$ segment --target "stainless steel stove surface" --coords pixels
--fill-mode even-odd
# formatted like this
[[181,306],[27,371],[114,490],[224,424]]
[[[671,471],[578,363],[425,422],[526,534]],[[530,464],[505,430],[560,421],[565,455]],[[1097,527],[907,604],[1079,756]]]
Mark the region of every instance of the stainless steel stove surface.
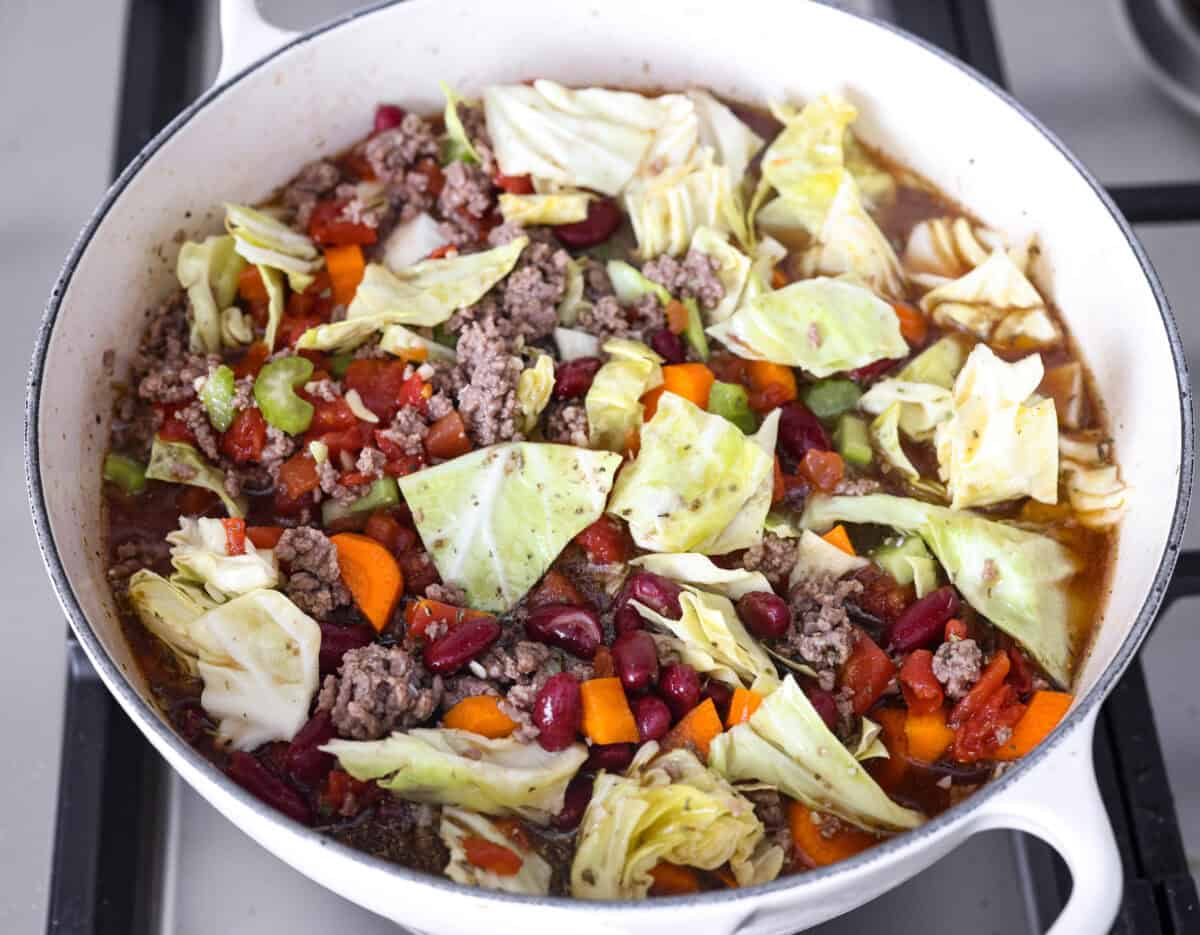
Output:
[[[6,93],[0,104],[4,127],[0,166],[55,182],[2,196],[14,200],[0,227],[2,280],[20,284],[22,302],[10,310],[26,340],[4,342],[5,424],[14,437],[19,430],[19,377],[52,275],[106,179],[122,64],[123,18],[189,6],[172,0],[134,0],[77,6],[66,0],[9,0],[0,11],[0,80],[15,89],[39,70],[42,52],[63,39],[58,25],[70,16],[80,37],[71,70],[46,86],[39,100]],[[1093,0],[993,0],[992,13],[1003,68],[1012,91],[1066,140],[1105,183],[1200,182],[1200,121],[1163,97],[1140,70],[1108,2]],[[147,761],[160,795],[153,816],[145,889],[136,894],[137,931],[203,935],[269,932],[396,932],[396,927],[312,883],[253,843],[150,755]],[[60,730],[64,633],[31,546],[9,546],[3,573],[11,626],[27,628],[28,662],[13,679],[0,682],[0,731],[11,742],[10,764],[26,760],[33,769],[0,772],[0,796],[8,808],[0,830],[0,932],[32,932],[45,924]],[[865,932],[1042,932],[1061,903],[1055,860],[1041,843],[1016,833],[988,832],[881,900],[814,930],[825,934]],[[1200,709],[1193,689],[1200,651],[1192,626],[1197,604],[1181,600],[1162,618],[1143,655],[1146,678],[1193,872],[1200,866]],[[1193,297],[1200,295],[1200,222],[1146,227],[1140,231],[1172,299],[1192,364],[1200,363],[1200,315]],[[260,0],[264,14],[282,26],[302,28],[362,5],[346,0]],[[1,458],[3,505],[15,528],[26,531],[18,452],[11,446]],[[203,27],[196,58],[210,75],[216,63],[215,0],[205,0],[187,14]],[[858,0],[844,5],[885,16],[911,14],[919,3],[896,0]],[[1200,548],[1200,527],[1191,524],[1186,545]],[[35,709],[47,713],[36,724],[23,713]],[[1104,768],[1115,774],[1123,764],[1108,762]],[[67,924],[51,931],[83,931]]]

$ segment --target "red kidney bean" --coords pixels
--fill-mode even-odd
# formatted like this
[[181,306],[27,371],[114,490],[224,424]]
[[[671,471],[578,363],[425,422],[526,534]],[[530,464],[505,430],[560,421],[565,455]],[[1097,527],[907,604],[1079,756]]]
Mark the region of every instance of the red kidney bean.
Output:
[[887,647],[897,653],[927,646],[937,641],[942,634],[945,623],[959,613],[960,603],[953,586],[946,585],[931,592],[908,607],[890,628],[887,635]]
[[602,770],[614,773],[623,772],[631,763],[635,753],[637,745],[630,743],[616,743],[605,745],[594,745],[590,747],[588,758],[581,767],[582,771],[595,772]]
[[559,830],[566,831],[572,830],[579,825],[590,801],[592,794],[594,781],[591,776],[577,775],[570,782],[565,790],[563,807],[560,811],[552,820],[553,825]]
[[319,651],[319,671],[322,676],[336,672],[340,665],[342,657],[347,651],[369,645],[375,641],[376,633],[369,624],[356,624],[344,626],[324,622],[320,622],[321,640]]
[[774,592],[749,592],[737,602],[736,609],[740,620],[754,636],[765,639],[781,637],[786,634],[792,623],[791,611],[787,603]]
[[848,372],[846,375],[852,380],[861,384],[869,384],[896,365],[899,361],[891,359],[883,359]]
[[618,613],[626,607],[630,600],[635,600],[665,617],[676,620],[683,616],[679,597],[683,590],[679,585],[661,576],[647,572],[636,572],[627,579],[615,603]]
[[701,695],[700,679],[695,670],[689,665],[681,663],[672,663],[663,668],[659,678],[658,693],[666,703],[675,719],[680,719],[699,703]]
[[603,632],[597,615],[588,608],[576,605],[556,603],[544,605],[531,610],[525,622],[525,630],[530,639],[557,647],[580,658],[590,659],[594,657],[597,649],[603,640]]
[[663,700],[653,695],[645,695],[635,700],[633,704],[633,711],[641,742],[660,739],[669,731],[672,721],[671,711]]
[[723,723],[727,720],[729,709],[733,695],[733,689],[721,681],[714,679],[709,679],[705,684],[702,693],[703,697],[711,699]]
[[550,677],[536,696],[532,710],[532,721],[539,730],[538,741],[543,748],[549,751],[563,750],[574,742],[580,730],[582,719],[582,705],[579,684],[576,678],[569,673],[559,673]]
[[649,334],[648,345],[669,364],[683,363],[686,359],[687,353],[684,343],[681,337],[667,329],[660,329]]
[[650,634],[643,630],[637,630],[620,635],[611,646],[614,669],[627,693],[639,693],[648,690],[654,683],[658,676],[658,663],[656,645]]
[[640,613],[629,604],[624,604],[616,609],[613,616],[614,629],[617,636],[642,629],[643,625],[643,619]]
[[262,801],[295,820],[307,825],[312,824],[312,815],[308,804],[298,792],[272,773],[252,755],[241,751],[232,752],[226,771],[228,776]]
[[431,672],[441,675],[451,674],[488,648],[500,636],[501,628],[497,620],[483,617],[464,620],[427,645],[424,651],[424,663]]
[[829,451],[832,447],[832,442],[826,430],[817,417],[800,400],[794,400],[782,406],[778,431],[778,446],[783,452],[799,462],[808,450]]
[[833,694],[816,686],[808,686],[803,689],[813,707],[820,716],[830,730],[835,730],[838,718],[837,705]]
[[319,748],[335,738],[335,731],[328,711],[319,711],[297,733],[289,744],[284,757],[284,768],[293,778],[306,785],[313,787],[318,786],[334,766],[336,760],[332,755],[322,752]]
[[598,357],[580,357],[560,364],[556,367],[553,394],[556,399],[566,399],[584,397],[589,390],[596,374],[603,364]]
[[175,710],[172,718],[179,733],[190,743],[196,743],[204,733],[213,729],[213,725],[209,722],[203,710],[198,704],[188,703]]
[[403,109],[393,105],[383,104],[377,106],[374,116],[373,132],[378,133],[398,127],[406,115]]
[[554,233],[563,244],[570,248],[579,249],[594,246],[608,239],[621,223],[622,217],[621,211],[613,200],[606,198],[594,198],[589,201],[587,215],[584,220],[554,227]]

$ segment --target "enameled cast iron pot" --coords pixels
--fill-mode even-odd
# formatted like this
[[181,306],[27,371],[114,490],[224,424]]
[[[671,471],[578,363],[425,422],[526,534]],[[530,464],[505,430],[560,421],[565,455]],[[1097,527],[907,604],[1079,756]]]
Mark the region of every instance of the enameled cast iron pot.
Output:
[[[51,297],[35,353],[28,392],[27,474],[35,526],[48,571],[77,637],[113,694],[155,747],[192,786],[258,842],[319,883],[384,916],[428,932],[614,933],[618,932],[769,933],[792,931],[839,915],[902,883],[979,831],[1000,826],[1041,836],[1063,854],[1075,879],[1070,899],[1054,933],[1106,931],[1120,901],[1121,868],[1090,760],[1098,706],[1133,655],[1154,619],[1174,567],[1189,498],[1193,448],[1189,385],[1176,325],[1143,250],[1096,182],[1042,125],[985,79],[937,50],[890,27],[813,3],[605,0],[592,2],[425,0],[379,6],[300,36],[279,32],[258,19],[251,0],[222,0],[225,58],[218,83],[155,138],[120,176],[77,241]],[[1107,404],[1123,474],[1133,488],[1107,609],[1077,683],[1078,705],[1051,737],[998,781],[925,826],[840,864],[751,889],[641,902],[602,904],[498,895],[411,872],[358,853],[289,820],[233,784],[173,733],[154,706],[121,632],[106,579],[99,471],[108,433],[109,383],[101,352],[116,349],[118,375],[125,370],[146,310],[173,287],[175,233],[196,237],[219,229],[221,202],[255,202],[317,156],[336,152],[368,133],[375,101],[395,101],[423,113],[440,109],[439,78],[469,93],[489,82],[523,80],[536,75],[574,84],[681,87],[696,83],[750,102],[842,90],[861,110],[857,133],[925,176],[989,225],[1013,234],[1035,230],[1043,247],[1036,278],[1060,306]]]

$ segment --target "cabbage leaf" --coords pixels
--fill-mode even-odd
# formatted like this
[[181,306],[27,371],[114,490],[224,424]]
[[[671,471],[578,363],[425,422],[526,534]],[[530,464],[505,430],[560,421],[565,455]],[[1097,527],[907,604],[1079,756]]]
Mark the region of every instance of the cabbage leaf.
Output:
[[527,434],[535,428],[542,412],[549,402],[555,383],[555,368],[553,358],[547,354],[538,354],[536,364],[525,368],[519,376],[516,391],[516,396],[521,432]]
[[213,664],[231,664],[232,660],[223,648],[199,622],[218,603],[202,588],[189,583],[169,580],[147,569],[140,569],[130,578],[128,592],[129,599],[142,624],[169,648],[191,674],[197,675],[197,662],[202,659]]
[[767,578],[760,572],[747,570],[743,568],[726,569],[715,564],[707,556],[696,553],[650,553],[630,560],[630,565],[675,581],[718,594],[736,602],[747,593],[772,591]]
[[463,100],[448,84],[440,81],[440,86],[446,101],[443,113],[443,121],[445,128],[442,158],[443,163],[461,161],[473,164],[479,164],[481,159],[466,132],[458,112],[458,106]]
[[602,348],[611,358],[597,372],[584,400],[589,430],[589,443],[592,448],[618,452],[626,450],[631,433],[639,429],[643,423],[644,408],[639,399],[646,393],[662,384],[661,357],[644,344],[626,339],[609,339]]
[[413,515],[415,525],[443,580],[463,586],[471,607],[492,611],[507,611],[540,579],[569,541],[602,514],[621,456],[556,444],[521,442],[501,444],[481,449],[399,479],[398,484]]
[[606,265],[606,270],[620,305],[632,305],[647,294],[653,294],[664,307],[672,301],[672,295],[660,284],[647,278],[637,268],[622,260],[609,260]]
[[269,349],[274,350],[277,330],[283,317],[286,301],[282,274],[277,270],[264,265],[258,265],[258,269],[268,296],[268,319],[264,334],[264,342]]
[[[921,299],[921,306],[940,326],[963,329],[984,340],[991,338],[998,325],[1003,324],[1010,315],[1018,319],[1008,326],[1007,333],[1014,337],[1023,330],[1034,336],[1045,333],[1049,328],[1053,333],[1045,343],[1055,343],[1059,335],[1046,310],[1044,300],[1014,260],[1004,249],[996,248],[985,261],[960,278],[938,285]],[[1035,315],[1031,321],[1025,322],[1030,315]]]
[[1059,442],[1061,471],[1065,478],[1066,493],[1071,507],[1083,525],[1097,529],[1108,528],[1117,524],[1124,514],[1130,500],[1130,491],[1121,478],[1119,470],[1110,460],[1109,444],[1092,435],[1060,435]]
[[518,194],[504,193],[499,196],[499,208],[505,221],[525,226],[536,225],[560,225],[583,221],[587,216],[590,196],[583,192],[565,191],[560,193],[542,194]]
[[[506,835],[486,816],[454,807],[444,807],[441,812],[439,836],[449,852],[449,861],[444,871],[447,877],[461,884],[526,895],[545,896],[549,894],[552,872],[550,865],[535,851],[514,836]],[[517,873],[504,875],[475,865],[469,861],[464,841],[469,837],[480,838],[515,853],[522,861]]]
[[192,350],[201,353],[220,353],[222,346],[221,316],[225,310],[231,307],[236,294],[237,278],[246,263],[236,251],[234,238],[230,236],[210,236],[200,243],[190,241],[182,245],[177,258],[176,273],[181,287],[187,291],[190,307],[189,343]]
[[894,402],[874,419],[868,428],[875,448],[883,457],[885,470],[889,469],[896,470],[907,479],[916,480],[920,478],[920,473],[912,463],[903,449],[900,441],[899,428],[902,409],[902,403]]
[[848,554],[805,528],[800,533],[796,549],[796,560],[789,577],[789,589],[794,588],[802,578],[828,576],[839,578],[865,567],[869,563],[865,558]]
[[561,810],[567,784],[587,758],[587,748],[578,742],[558,752],[548,752],[536,743],[522,743],[514,738],[490,739],[468,731],[439,728],[396,732],[384,739],[373,741],[333,740],[320,749],[335,756],[342,768],[359,781],[375,780],[378,785],[405,799],[468,809],[492,816],[516,816],[543,825]]
[[232,556],[228,553],[226,527],[220,519],[180,516],[178,529],[167,534],[166,539],[171,546],[171,561],[177,572],[176,580],[202,586],[213,600],[220,602],[256,589],[277,587],[279,581],[279,573],[273,549],[259,550],[247,537],[242,554]]
[[305,281],[325,263],[322,254],[310,238],[293,230],[281,221],[262,211],[236,204],[226,203],[225,225],[227,232],[235,238],[235,251],[247,261],[261,267],[269,267],[299,278],[293,280],[294,287]]
[[156,436],[153,442],[150,459],[145,475],[147,479],[190,485],[210,490],[220,498],[230,516],[237,518],[245,516],[247,503],[244,497],[231,497],[226,490],[224,472],[207,462],[195,447],[185,442],[168,441]]
[[570,328],[558,327],[554,329],[553,336],[560,359],[564,362],[583,357],[596,357],[600,355],[601,349],[601,342],[596,336],[581,330]]
[[[761,164],[763,180],[780,193],[780,200],[787,206],[778,213],[793,216],[809,234],[816,236],[845,174],[843,146],[846,130],[857,116],[856,108],[835,96],[821,96],[799,111],[787,105],[772,105],[772,112],[785,126],[764,152]],[[767,221],[759,220],[769,227],[771,212],[767,210]]]
[[741,204],[735,181],[727,167],[716,165],[707,151],[698,163],[669,168],[656,175],[636,181],[627,188],[624,197],[624,205],[633,228],[640,258],[647,260],[664,253],[678,255],[686,251],[696,231],[703,226],[723,233],[732,231],[742,243],[747,240]]
[[590,309],[593,305],[585,298],[585,278],[581,261],[574,258],[568,258],[566,265],[564,294],[557,307],[559,324],[568,327],[576,325],[583,310]]
[[930,384],[948,390],[952,389],[955,379],[965,363],[968,349],[964,348],[962,340],[954,335],[946,335],[917,355],[895,375],[895,379],[904,382]]
[[385,326],[378,346],[388,353],[411,360],[453,364],[457,361],[457,355],[455,350],[428,338],[402,325],[392,325]]
[[858,405],[864,412],[881,417],[892,409],[897,409],[897,426],[907,437],[923,441],[932,439],[938,425],[944,422],[953,415],[953,404],[951,391],[930,383],[914,382],[898,378],[889,378],[872,385],[860,399]]
[[385,266],[392,271],[405,269],[428,257],[433,252],[448,242],[437,221],[428,212],[420,212],[410,219],[399,223],[388,236],[384,244],[382,260]]
[[708,92],[700,89],[693,89],[686,92],[686,96],[693,103],[699,122],[699,143],[713,151],[719,164],[728,168],[735,186],[740,184],[752,159],[763,147],[764,141],[733,113],[731,109]]
[[690,249],[704,254],[718,262],[716,274],[724,289],[724,296],[714,308],[703,310],[704,325],[715,325],[729,318],[739,305],[751,273],[751,259],[727,241],[724,235],[714,228],[700,227],[695,232],[692,238]]

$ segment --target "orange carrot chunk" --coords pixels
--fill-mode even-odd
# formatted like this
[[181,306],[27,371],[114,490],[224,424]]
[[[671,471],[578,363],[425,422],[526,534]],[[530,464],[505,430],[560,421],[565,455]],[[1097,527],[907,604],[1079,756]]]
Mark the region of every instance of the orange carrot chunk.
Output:
[[378,632],[384,629],[403,590],[403,575],[394,557],[383,545],[368,536],[352,533],[343,533],[331,537],[337,551],[342,578],[359,608]]
[[799,854],[816,867],[826,866],[847,859],[880,841],[877,837],[865,831],[843,823],[831,837],[822,833],[820,815],[797,801],[791,801],[789,805],[789,823],[794,844]]
[[669,331],[675,334],[679,334],[683,333],[687,326],[689,315],[686,307],[679,300],[673,300],[667,304],[664,310]]
[[666,390],[664,386],[659,386],[643,395],[640,400],[644,410],[644,421],[650,421],[656,413],[659,401],[662,395]]
[[443,726],[448,728],[468,731],[492,739],[508,737],[518,725],[499,709],[499,701],[495,696],[485,695],[466,697],[452,707],[443,718]]
[[928,327],[927,322],[920,310],[906,303],[893,303],[893,308],[898,320],[902,336],[911,347],[916,347],[922,345],[926,339]]
[[1034,693],[1024,714],[1013,729],[1011,738],[995,752],[994,758],[1000,760],[1011,760],[1024,756],[1045,739],[1067,713],[1074,699],[1070,693],[1042,690]]
[[639,741],[639,731],[618,677],[588,679],[580,687],[583,712],[582,719],[583,732],[594,744],[635,743]]
[[828,543],[836,547],[845,553],[851,556],[856,556],[857,554],[843,524],[838,524],[821,537]]
[[771,386],[774,401],[777,405],[797,398],[797,385],[794,371],[790,367],[768,361],[747,361],[747,375],[752,389],[761,394]]
[[650,894],[654,896],[664,896],[679,895],[699,892],[701,888],[698,875],[690,868],[666,862],[661,862],[650,869],[650,874],[654,881],[651,887]]
[[695,750],[703,759],[707,759],[711,742],[723,731],[723,726],[712,699],[708,698],[701,704],[691,710],[668,733],[660,743],[660,748],[664,751],[685,747]]
[[711,389],[716,377],[706,365],[699,363],[685,363],[663,366],[663,389],[689,400],[702,409],[707,409]]
[[750,719],[763,700],[763,696],[754,691],[738,687],[734,691],[730,704],[728,715],[726,721],[726,727],[731,728]]
[[364,276],[365,268],[365,260],[361,247],[357,244],[326,247],[324,252],[334,300],[339,304],[348,306],[353,299],[358,286]]
[[915,714],[910,711],[905,719],[904,726],[908,755],[914,759],[926,763],[933,763],[939,760],[954,740],[955,732],[947,726],[945,709],[939,708],[932,712],[925,714]]

